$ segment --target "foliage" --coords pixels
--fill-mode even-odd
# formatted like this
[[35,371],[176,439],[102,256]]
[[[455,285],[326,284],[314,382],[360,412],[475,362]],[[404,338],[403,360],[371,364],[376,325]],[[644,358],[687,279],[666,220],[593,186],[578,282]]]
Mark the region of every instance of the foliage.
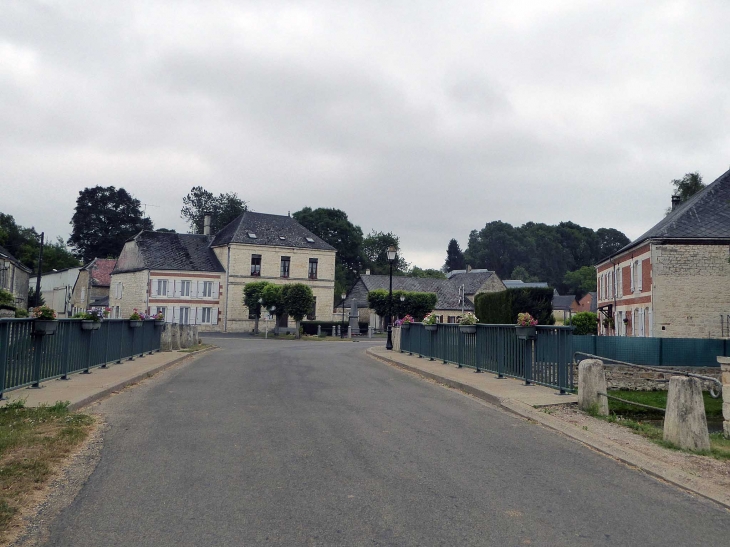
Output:
[[519,313],[517,319],[517,325],[522,327],[526,327],[537,326],[538,322],[531,314],[524,312],[526,313]]
[[593,266],[584,266],[577,270],[566,273],[563,279],[563,284],[566,294],[575,294],[578,300],[589,292],[595,292],[597,287],[597,279],[596,268]]
[[[434,309],[437,302],[437,295],[433,293],[402,291],[393,291],[393,306],[392,315],[401,317],[407,315],[411,315],[418,321]],[[368,293],[368,306],[375,311],[378,316],[387,316],[388,312],[389,292],[384,289],[377,289]],[[404,296],[404,302],[400,301],[400,296]]]
[[73,227],[68,243],[73,248],[76,255],[87,263],[95,258],[117,257],[127,240],[143,230],[153,230],[153,223],[149,218],[145,218],[140,207],[141,203],[122,188],[96,186],[80,191],[71,223]]
[[10,307],[15,310],[15,301],[13,295],[8,291],[4,289],[0,289],[0,306]]
[[426,314],[423,318],[421,322],[425,325],[434,325],[438,323],[438,317],[435,313],[431,312],[431,313]]
[[34,287],[30,287],[28,294],[28,303],[29,307],[32,305],[37,305],[35,306],[41,305],[41,306],[46,304],[45,300],[41,292],[39,295],[39,300],[40,301],[36,302],[36,295]]
[[164,319],[164,315],[162,312],[158,312],[153,316],[150,317],[156,321],[163,321]]
[[395,323],[396,326],[400,326],[404,324],[411,324],[415,322],[414,318],[411,315],[407,314],[402,318],[397,320]]
[[435,269],[422,269],[417,266],[413,266],[411,270],[407,274],[408,277],[421,278],[427,278],[446,279],[446,275],[442,271]]
[[260,297],[262,300],[262,306],[269,311],[273,306],[274,310],[272,315],[279,317],[285,313],[283,300],[282,297],[282,285],[267,283],[261,290]]
[[192,233],[202,234],[204,229],[204,218],[206,213],[211,213],[211,233],[215,234],[241,214],[247,210],[247,203],[239,198],[236,193],[222,193],[216,196],[199,185],[191,189],[187,196],[183,197],[183,206],[181,210],[181,216],[189,223]]
[[52,320],[56,319],[56,314],[54,310],[47,306],[43,305],[32,309],[32,313],[34,318],[44,320]]
[[263,299],[263,292],[265,288],[269,283],[265,281],[249,282],[245,285],[243,293],[243,304],[248,308],[251,313],[256,315],[257,318],[260,317],[261,311],[261,303],[258,301]]
[[470,312],[466,312],[460,317],[459,322],[460,325],[476,325],[478,322],[477,318],[474,314]]
[[314,296],[310,287],[304,284],[298,283],[294,284],[286,285],[286,289],[283,293],[284,306],[288,315],[292,317],[296,322],[297,339],[300,337],[300,325],[301,321],[310,311],[314,303]]
[[337,253],[336,257],[335,294],[340,294],[353,285],[364,264],[362,249],[363,241],[363,233],[360,227],[350,222],[347,215],[344,211],[333,208],[316,208],[305,207],[292,215],[295,220],[336,249]]
[[28,310],[21,308],[17,308],[15,311],[15,318],[28,318],[29,314]]
[[509,279],[516,280],[520,280],[526,283],[531,282],[538,282],[539,280],[537,277],[530,275],[528,271],[522,266],[516,266],[512,272]]
[[447,254],[443,269],[444,272],[449,272],[455,270],[462,270],[466,268],[466,263],[464,255],[456,239],[451,238],[447,247]]
[[475,310],[479,323],[490,324],[516,324],[519,313],[526,312],[536,319],[541,325],[551,325],[556,322],[552,314],[552,304],[553,290],[548,288],[518,288],[492,293],[480,293],[475,296]]
[[597,335],[598,319],[597,314],[592,312],[580,312],[575,314],[564,323],[567,325],[572,325],[574,328],[573,334],[577,335]]
[[[390,264],[387,259],[387,249],[392,245],[399,250],[399,238],[391,232],[386,233],[373,230],[368,236],[364,238],[362,248],[364,262],[363,266],[370,269],[372,274],[388,275],[390,271]],[[409,271],[409,266],[399,251],[393,264],[393,275],[404,275]]]
[[682,179],[673,179],[671,182],[675,189],[676,194],[680,196],[681,203],[686,201],[695,194],[706,187],[699,172],[685,174]]
[[143,312],[137,311],[139,310],[135,308],[129,318],[129,320],[134,321],[136,321],[145,320],[149,318],[149,316]]
[[617,230],[609,229],[592,230],[570,222],[563,222],[555,226],[530,222],[518,227],[499,221],[495,221],[486,224],[482,230],[474,230],[470,233],[468,246],[464,254],[467,263],[476,268],[485,268],[495,271],[500,278],[507,280],[517,267],[522,267],[533,277],[563,291],[565,274],[597,263],[620,248],[629,243],[629,239]]
[[[40,244],[40,234],[33,228],[25,228],[16,224],[14,218],[10,215],[0,213],[0,244],[19,261],[27,267],[37,271],[37,266]],[[62,238],[58,237],[55,243],[44,242],[43,257],[43,273],[58,269],[80,266],[79,261],[67,248]]]

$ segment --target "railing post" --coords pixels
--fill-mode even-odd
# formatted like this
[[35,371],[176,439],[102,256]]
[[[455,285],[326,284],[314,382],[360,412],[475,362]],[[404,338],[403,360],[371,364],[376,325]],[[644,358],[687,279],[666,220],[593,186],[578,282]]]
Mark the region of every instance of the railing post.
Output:
[[44,336],[38,333],[34,333],[33,336],[34,361],[33,374],[33,381],[32,388],[40,388],[41,368],[42,346]]
[[433,339],[435,335],[434,333],[438,331],[430,331],[429,334],[429,359],[430,361],[434,361],[434,360]]
[[496,346],[497,354],[497,379],[504,379],[504,363],[506,355],[506,349],[507,342],[504,329],[500,327],[497,333],[497,342]]
[[463,352],[463,348],[464,344],[463,337],[462,333],[457,329],[458,352],[457,355],[457,368],[462,368]]
[[10,327],[10,322],[6,321],[0,321],[0,400],[4,399],[3,395],[5,390],[7,371],[9,343]]
[[524,373],[525,385],[529,386],[532,382],[532,344],[530,340],[524,340]]
[[[71,347],[71,323],[66,323],[64,331],[64,338],[62,354],[63,354],[62,373],[61,380],[69,380],[68,375],[68,371],[70,359]],[[59,325],[60,330],[61,325]],[[59,329],[59,334],[61,332]]]
[[120,329],[119,338],[119,354],[118,359],[115,363],[120,364],[122,363],[123,355],[123,345],[124,337],[123,333],[125,332],[124,326],[125,324],[126,323],[122,322],[117,324],[121,325]]
[[134,361],[136,336],[137,338],[136,332],[139,328],[132,328],[127,325],[128,328],[127,331],[131,328],[132,332],[131,349],[129,358],[126,360],[130,361]]
[[481,373],[480,366],[480,362],[483,357],[482,345],[480,342],[480,338],[479,333],[481,332],[478,325],[474,334],[475,352],[475,373]]
[[94,333],[93,329],[88,331],[81,331],[85,332],[88,340],[87,342],[86,363],[86,367],[82,373],[85,374],[91,374],[90,367],[91,363],[92,343],[92,334]]
[[101,366],[101,368],[107,368],[107,364],[109,361],[108,356],[109,352],[110,332],[108,322],[105,326],[103,323],[101,324],[105,327],[106,333],[105,343],[104,362]]

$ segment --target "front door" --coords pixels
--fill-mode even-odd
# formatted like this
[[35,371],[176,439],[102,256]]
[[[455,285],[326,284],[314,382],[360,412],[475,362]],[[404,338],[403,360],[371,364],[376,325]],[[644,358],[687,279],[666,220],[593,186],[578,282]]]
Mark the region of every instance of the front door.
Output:
[[288,324],[288,314],[282,314],[278,319],[278,326],[281,328],[287,328]]

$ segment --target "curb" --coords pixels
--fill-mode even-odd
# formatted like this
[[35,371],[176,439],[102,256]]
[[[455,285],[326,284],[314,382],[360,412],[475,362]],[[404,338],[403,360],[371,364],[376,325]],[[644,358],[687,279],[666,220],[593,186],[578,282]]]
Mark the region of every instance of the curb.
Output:
[[622,463],[638,469],[653,477],[664,481],[698,496],[702,497],[730,509],[730,493],[709,481],[695,477],[682,471],[667,468],[648,457],[632,449],[615,443],[609,440],[586,431],[575,428],[559,419],[537,410],[522,402],[496,396],[463,383],[445,378],[433,373],[422,370],[372,352],[370,347],[365,350],[368,356],[374,359],[434,381],[451,388],[457,389],[500,408],[505,411],[535,422],[547,428],[562,434]]
[[121,381],[87,397],[68,406],[69,411],[76,411],[131,385],[136,384],[145,379],[151,377],[164,370],[192,358],[197,358],[198,356],[217,349],[217,347],[212,347],[185,355],[176,359],[128,379]]

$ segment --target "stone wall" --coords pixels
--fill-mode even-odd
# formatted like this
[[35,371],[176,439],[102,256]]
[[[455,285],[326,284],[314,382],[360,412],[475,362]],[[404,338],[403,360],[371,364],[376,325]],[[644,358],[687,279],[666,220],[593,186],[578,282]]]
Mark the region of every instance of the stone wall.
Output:
[[[119,306],[120,310],[118,318],[127,319],[133,312],[135,308],[141,311],[146,311],[148,279],[148,270],[137,272],[114,274],[111,277],[109,305],[113,311],[116,306]],[[117,298],[117,284],[122,283],[121,298]]]
[[[666,372],[660,372],[630,367],[623,365],[604,364],[607,385],[608,389],[621,389],[641,391],[668,390],[668,380],[678,372],[688,372],[720,379],[721,371],[719,367],[660,367]],[[717,386],[712,382],[703,381],[703,391]],[[578,363],[574,363],[574,379],[578,379]]]

